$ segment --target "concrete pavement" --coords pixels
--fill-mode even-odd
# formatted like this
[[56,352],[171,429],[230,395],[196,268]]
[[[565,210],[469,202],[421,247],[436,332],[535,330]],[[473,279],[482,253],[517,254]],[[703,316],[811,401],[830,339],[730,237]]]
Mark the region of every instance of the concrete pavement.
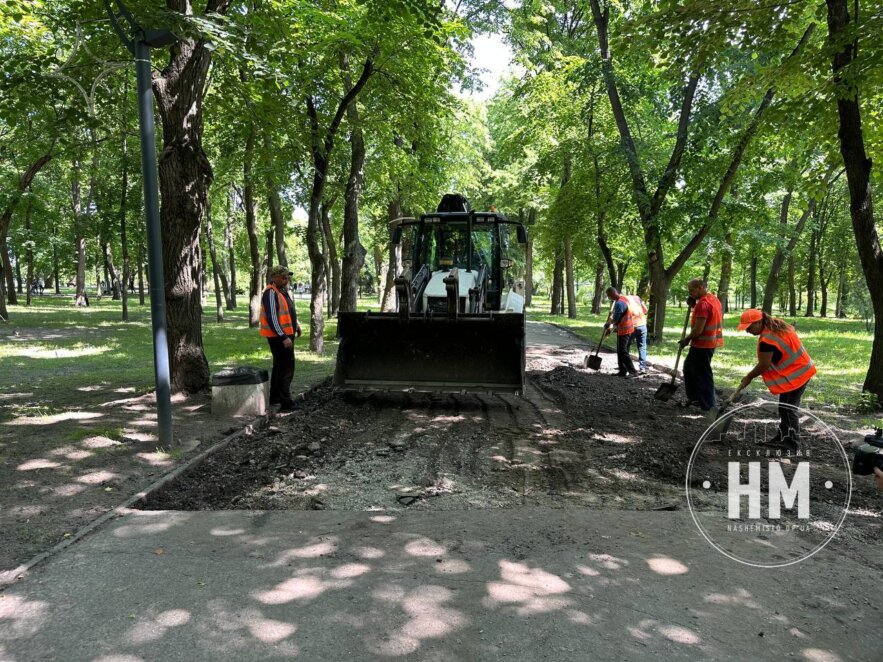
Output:
[[686,512],[628,512],[569,509],[408,512],[396,517],[379,512],[130,512],[58,555],[0,595],[0,660],[21,662],[33,660],[128,662],[139,660],[463,660],[559,660],[730,659],[881,660],[879,571],[833,542],[812,559],[784,569],[766,570],[744,567],[715,552],[702,540]]

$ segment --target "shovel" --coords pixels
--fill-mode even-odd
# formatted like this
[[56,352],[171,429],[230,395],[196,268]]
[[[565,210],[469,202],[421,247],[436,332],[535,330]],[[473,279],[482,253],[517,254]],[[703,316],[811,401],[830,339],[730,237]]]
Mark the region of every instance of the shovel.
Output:
[[[679,345],[675,364],[671,382],[661,384],[654,395],[655,400],[668,401],[676,393],[677,389],[676,380],[678,367],[683,347]],[[690,316],[692,309],[688,306],[681,338],[682,340],[686,335],[686,331],[689,324]]]
[[[720,407],[714,422],[719,421],[733,404],[739,400],[742,393],[741,385]],[[733,420],[732,416],[728,418],[715,428],[717,435],[721,438],[727,434]]]
[[608,333],[606,326],[605,326],[598,344],[594,353],[586,356],[584,360],[584,367],[594,370],[599,370],[602,365],[602,358],[598,355],[604,339]]
[[[598,345],[593,355],[591,353],[584,358],[584,368],[588,368],[594,370],[599,370],[602,365],[602,360],[598,355],[604,339],[609,332],[605,323]],[[608,322],[613,310],[613,306],[612,305],[608,315]]]

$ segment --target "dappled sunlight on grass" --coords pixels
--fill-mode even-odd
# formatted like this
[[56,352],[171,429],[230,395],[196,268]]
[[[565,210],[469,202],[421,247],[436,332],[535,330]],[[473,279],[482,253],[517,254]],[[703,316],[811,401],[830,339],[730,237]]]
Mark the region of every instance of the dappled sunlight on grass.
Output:
[[12,421],[6,422],[5,425],[24,426],[36,426],[51,425],[65,421],[94,419],[103,417],[104,414],[93,412],[84,412],[67,412],[56,414],[29,417],[27,416],[18,418]]

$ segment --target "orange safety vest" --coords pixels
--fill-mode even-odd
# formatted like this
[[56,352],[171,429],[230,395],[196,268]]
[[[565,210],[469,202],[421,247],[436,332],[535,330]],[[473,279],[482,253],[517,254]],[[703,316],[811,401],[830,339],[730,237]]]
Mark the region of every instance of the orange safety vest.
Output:
[[642,326],[646,326],[646,317],[647,309],[640,297],[636,295],[628,295],[629,305],[629,309],[631,314],[633,326],[636,328]]
[[[272,289],[276,294],[278,320],[287,336],[294,336],[294,330],[293,317],[286,298],[272,283],[265,288],[264,293]],[[263,304],[261,308],[260,327],[260,335],[266,337],[278,337],[276,331],[270,326],[266,311]]]
[[632,304],[627,296],[623,295],[619,295],[618,300],[624,303],[626,307],[625,311],[617,323],[617,335],[620,336],[631,335],[634,331],[635,326],[632,311]]
[[760,342],[766,343],[774,346],[782,353],[782,357],[777,364],[772,364],[769,369],[762,373],[763,380],[771,393],[780,394],[794,391],[807,383],[816,372],[816,368],[808,353],[803,346],[796,332],[787,332],[779,334],[764,330],[758,338],[758,356],[760,352]]
[[[715,295],[711,293],[707,293],[697,301],[697,305],[700,301],[705,301],[710,305],[711,313],[706,319],[706,324],[701,335],[691,341],[691,346],[699,348],[715,348],[724,346],[723,329],[723,316],[721,303]],[[691,323],[695,320],[695,305],[694,308],[693,316]]]

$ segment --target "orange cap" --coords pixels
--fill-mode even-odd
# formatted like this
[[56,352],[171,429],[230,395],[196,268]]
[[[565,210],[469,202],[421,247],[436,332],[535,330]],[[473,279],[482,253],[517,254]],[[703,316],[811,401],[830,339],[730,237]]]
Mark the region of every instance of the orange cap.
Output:
[[740,321],[736,328],[738,330],[744,330],[753,323],[762,320],[763,314],[761,310],[753,309],[748,309],[743,312],[741,316]]

